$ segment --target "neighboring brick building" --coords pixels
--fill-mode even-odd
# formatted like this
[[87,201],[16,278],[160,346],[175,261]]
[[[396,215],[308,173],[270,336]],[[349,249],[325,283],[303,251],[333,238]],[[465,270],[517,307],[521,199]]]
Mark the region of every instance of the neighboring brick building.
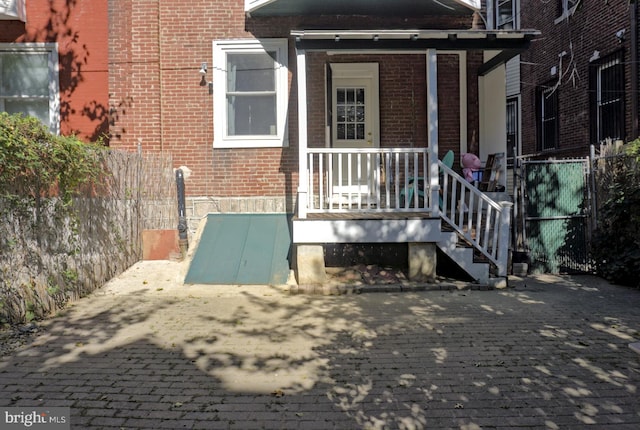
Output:
[[568,0],[522,1],[521,28],[537,28],[542,34],[523,55],[521,69],[523,154],[535,154],[541,158],[554,157],[588,156],[590,146],[606,139],[629,141],[638,137],[638,52],[637,3],[626,0],[592,1]]
[[0,5],[0,111],[31,114],[38,117],[54,132],[66,135],[75,134],[84,139],[93,141],[108,134],[108,49],[107,0],[92,0],[88,8],[86,2],[39,0],[7,0]]

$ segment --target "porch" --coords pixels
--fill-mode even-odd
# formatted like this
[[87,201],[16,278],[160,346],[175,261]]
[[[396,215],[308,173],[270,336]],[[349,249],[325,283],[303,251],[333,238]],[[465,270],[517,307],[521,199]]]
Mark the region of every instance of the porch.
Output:
[[[299,282],[312,282],[322,263],[322,243],[409,243],[409,275],[416,280],[435,280],[436,247],[443,251],[477,282],[488,283],[491,278],[506,280],[511,216],[511,202],[495,202],[438,159],[439,134],[438,89],[438,51],[450,52],[483,51],[484,63],[472,72],[479,80],[480,152],[498,152],[506,149],[505,108],[500,94],[504,94],[504,62],[525,49],[535,32],[470,30],[433,31],[428,30],[377,31],[295,30],[291,33],[296,39],[296,70],[298,97],[298,121],[299,179],[297,212],[293,220],[293,242],[299,252],[297,259]],[[426,105],[423,118],[426,125],[426,142],[409,145],[383,142],[374,125],[372,133],[369,126],[352,129],[352,139],[360,142],[349,147],[344,143],[350,136],[339,139],[341,125],[327,112],[326,142],[309,141],[308,128],[309,104],[322,103],[336,110],[335,116],[341,116],[339,103],[329,98],[341,96],[333,86],[324,100],[309,99],[307,92],[308,73],[318,69],[307,70],[307,54],[315,52],[328,53],[334,59],[344,53],[348,55],[367,53],[420,55],[425,57],[424,82],[426,86]],[[460,154],[467,151],[466,109],[470,102],[466,95],[467,66],[460,55]],[[337,76],[350,84],[356,76],[347,69],[335,67],[332,61],[325,72],[335,82]],[[377,69],[367,72],[363,66],[358,74],[367,74],[376,95]],[[358,109],[356,96],[356,127],[361,113]],[[363,112],[371,112],[363,97]],[[309,277],[303,272],[311,266]]]
[[[312,272],[321,272],[322,243],[409,243],[409,274],[413,279],[428,281],[435,277],[435,261],[436,247],[446,254],[479,283],[488,283],[492,273],[499,278],[506,278],[509,246],[511,203],[494,201],[429,152],[429,148],[359,148],[347,149],[325,148],[308,148],[305,159],[306,182],[299,187],[307,191],[299,202],[298,211],[293,220],[293,242],[302,249],[306,261],[297,268],[312,267]],[[306,275],[311,279],[316,276],[302,274],[303,284]]]

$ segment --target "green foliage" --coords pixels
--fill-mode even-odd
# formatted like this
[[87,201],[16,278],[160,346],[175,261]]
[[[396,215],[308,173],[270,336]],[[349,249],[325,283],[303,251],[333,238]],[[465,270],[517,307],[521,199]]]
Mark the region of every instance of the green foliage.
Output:
[[614,177],[608,186],[609,195],[605,202],[601,202],[598,217],[598,228],[594,235],[592,251],[598,272],[603,277],[619,284],[640,287],[640,280],[638,269],[640,265],[640,173],[638,169],[640,162],[640,139],[625,146],[622,154],[613,165],[614,171]]
[[[77,270],[69,269],[51,272],[42,256],[66,251],[73,252],[78,248],[78,217],[71,200],[76,196],[95,194],[94,187],[104,175],[103,158],[105,148],[100,144],[85,143],[76,138],[53,135],[38,119],[0,112],[0,220],[11,223],[9,228],[5,224],[0,239],[0,261],[3,265],[0,271],[0,319],[11,322],[26,321],[41,318],[52,310],[53,306],[62,307],[79,283]],[[41,276],[30,276],[30,282],[19,281],[24,274],[16,276],[8,271],[19,271],[25,265]],[[66,228],[70,229],[70,234],[65,233]]]
[[66,203],[86,184],[98,178],[102,169],[97,153],[104,148],[99,144],[87,144],[74,137],[55,136],[37,119],[20,115],[12,115],[2,112],[0,118],[0,192],[2,197],[29,196],[36,200],[43,197],[58,196]]

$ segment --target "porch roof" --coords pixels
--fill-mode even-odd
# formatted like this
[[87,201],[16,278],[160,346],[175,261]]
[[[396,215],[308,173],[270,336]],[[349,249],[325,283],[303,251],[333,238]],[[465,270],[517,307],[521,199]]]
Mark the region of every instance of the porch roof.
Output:
[[485,75],[498,66],[524,51],[529,47],[531,40],[541,33],[537,30],[420,30],[416,29],[404,30],[317,30],[292,30],[291,35],[295,37],[296,47],[301,50],[310,51],[354,51],[424,52],[428,49],[445,50],[478,50],[497,51],[496,55],[486,62],[479,70],[480,75]]
[[441,15],[469,15],[474,11],[479,11],[481,6],[481,0],[351,0],[347,1],[339,0],[245,0],[245,11],[252,16],[290,16],[313,15],[369,15],[392,16]]

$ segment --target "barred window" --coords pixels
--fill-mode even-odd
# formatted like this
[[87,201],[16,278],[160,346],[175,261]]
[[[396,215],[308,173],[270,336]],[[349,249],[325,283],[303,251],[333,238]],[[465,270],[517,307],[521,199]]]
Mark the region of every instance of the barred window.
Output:
[[625,139],[625,111],[624,107],[625,97],[624,67],[622,50],[611,55],[595,61],[590,66],[590,104],[592,141],[600,142],[606,139]]

